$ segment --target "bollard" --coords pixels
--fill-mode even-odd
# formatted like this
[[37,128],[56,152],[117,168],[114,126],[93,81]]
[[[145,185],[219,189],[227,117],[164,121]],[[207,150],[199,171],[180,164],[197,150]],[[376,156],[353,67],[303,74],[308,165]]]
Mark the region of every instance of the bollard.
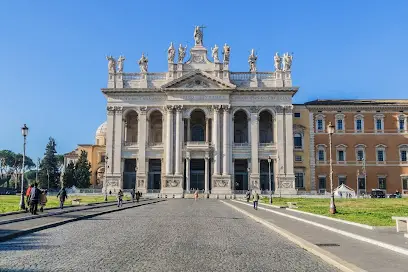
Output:
[[173,198],[175,198],[175,195],[173,193]]
[[158,193],[157,198],[160,198],[160,195]]
[[219,199],[219,195],[217,193],[217,199]]
[[165,196],[166,200],[167,198],[167,193]]

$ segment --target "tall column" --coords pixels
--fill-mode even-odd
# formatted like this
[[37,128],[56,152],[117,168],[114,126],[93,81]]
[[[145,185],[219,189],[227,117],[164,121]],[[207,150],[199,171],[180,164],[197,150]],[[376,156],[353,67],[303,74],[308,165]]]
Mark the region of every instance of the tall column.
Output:
[[205,192],[208,193],[209,191],[209,156],[206,152],[205,157]]
[[210,119],[206,117],[206,126],[205,130],[206,128],[206,133],[205,140],[208,144],[209,140],[209,121]]
[[124,134],[123,136],[125,144],[128,140],[127,138],[128,134],[127,132],[128,130],[128,125],[126,119],[124,119]]
[[137,141],[138,139],[139,156],[138,175],[146,175],[146,163],[145,154],[147,138],[147,120],[146,115],[147,111],[147,107],[141,107],[139,108],[138,121],[138,130]]
[[182,106],[176,106],[176,134],[175,153],[175,175],[181,175],[180,169],[181,157],[181,126],[182,122],[181,117]]
[[286,137],[286,154],[285,163],[286,167],[285,168],[285,172],[287,176],[294,176],[294,167],[293,152],[294,148],[293,139],[293,119],[292,112],[293,106],[291,105],[287,105],[289,106],[285,106],[285,123],[286,129],[285,133]]
[[220,167],[219,169],[220,164],[219,159],[220,161],[219,138],[219,111],[221,107],[218,105],[214,105],[213,107],[214,111],[213,130],[212,129],[213,134],[212,141],[213,141],[214,151],[214,156],[213,154],[214,162],[214,175],[219,175],[220,171]]
[[251,107],[251,117],[250,115],[251,123],[251,170],[249,186],[254,190],[259,191],[260,189],[260,185],[259,162],[259,121],[258,108],[256,107]]
[[280,188],[278,180],[278,159],[274,159],[276,160],[273,160],[273,173],[275,188],[275,192],[277,192],[279,188],[280,191]]
[[[107,123],[106,144],[106,154],[108,158],[107,162],[107,166],[105,170],[105,174],[110,173],[112,173],[113,169],[113,153],[114,127],[114,107],[108,105],[107,110]],[[108,173],[107,169],[108,170],[110,171]]]
[[171,162],[172,158],[172,142],[173,137],[171,128],[173,123],[173,106],[169,105],[166,108],[166,164],[165,171],[166,175],[171,175],[172,173],[172,166]]
[[190,155],[188,152],[186,155],[186,190],[189,191],[190,191]]
[[[284,169],[285,153],[284,149],[286,144],[284,134],[285,134],[284,125],[283,107],[281,106],[277,106],[276,109],[277,138],[276,142],[278,143],[277,146],[277,150],[279,159],[278,164],[278,174],[284,176]],[[293,149],[292,152],[293,154]]]
[[123,130],[122,123],[123,117],[122,115],[123,107],[117,106],[115,108],[115,114],[114,133],[115,137],[114,138],[114,155],[113,160],[114,158],[113,173],[120,177],[122,171],[121,159],[122,153],[122,134]]
[[230,164],[229,159],[229,152],[228,148],[229,142],[229,122],[230,118],[229,117],[230,106],[228,105],[224,105],[223,108],[223,171],[222,175],[229,175],[229,168]]
[[190,128],[191,119],[189,116],[187,119],[187,142],[190,141],[191,141],[191,126]]

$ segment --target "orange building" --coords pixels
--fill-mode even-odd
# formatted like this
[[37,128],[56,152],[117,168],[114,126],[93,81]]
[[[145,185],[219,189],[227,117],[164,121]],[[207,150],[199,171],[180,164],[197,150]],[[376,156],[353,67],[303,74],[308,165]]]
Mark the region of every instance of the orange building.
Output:
[[315,100],[304,104],[310,112],[310,121],[309,121],[311,144],[314,148],[310,150],[310,188],[319,192],[330,191],[329,160],[329,135],[327,131],[327,124],[332,123],[335,129],[332,138],[333,184],[334,188],[343,183],[356,190],[358,186],[358,193],[369,193],[373,189],[380,189],[392,194],[397,190],[408,195],[408,163],[407,159],[408,145],[408,129],[407,125],[408,107],[408,100]]

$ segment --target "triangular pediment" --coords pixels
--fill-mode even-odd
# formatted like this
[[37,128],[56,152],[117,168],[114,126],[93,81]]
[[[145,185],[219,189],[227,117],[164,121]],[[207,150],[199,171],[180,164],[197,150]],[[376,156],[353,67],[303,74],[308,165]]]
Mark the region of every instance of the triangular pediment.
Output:
[[233,89],[236,87],[234,84],[224,81],[221,79],[213,76],[203,71],[199,70],[195,70],[186,74],[181,77],[167,83],[162,86],[162,88],[167,90],[176,89]]

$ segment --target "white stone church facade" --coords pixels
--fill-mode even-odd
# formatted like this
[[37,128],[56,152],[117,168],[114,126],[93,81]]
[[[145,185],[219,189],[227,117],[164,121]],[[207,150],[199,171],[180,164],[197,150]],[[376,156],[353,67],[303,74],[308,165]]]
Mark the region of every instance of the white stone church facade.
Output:
[[[256,68],[256,57],[253,51],[249,57],[249,72],[233,72],[229,70],[230,50],[228,44],[223,47],[223,59],[218,59],[218,46],[211,49],[211,61],[207,56],[207,50],[203,45],[203,35],[200,29],[196,28],[194,33],[195,45],[187,56],[185,47],[178,48],[178,56],[174,62],[175,50],[172,43],[168,50],[168,71],[163,73],[148,73],[148,60],[143,55],[139,62],[141,73],[123,73],[124,58],[115,59],[108,57],[109,65],[108,87],[101,89],[107,100],[106,165],[106,181],[103,187],[108,190],[129,189],[133,188],[144,193],[159,193],[180,196],[191,190],[201,190],[212,195],[242,193],[246,190],[269,191],[269,172],[272,180],[272,189],[283,194],[296,194],[293,160],[293,149],[292,98],[299,88],[292,86],[291,71],[291,56],[275,57],[275,68],[273,72],[258,72]],[[183,58],[190,57],[186,62]]]

